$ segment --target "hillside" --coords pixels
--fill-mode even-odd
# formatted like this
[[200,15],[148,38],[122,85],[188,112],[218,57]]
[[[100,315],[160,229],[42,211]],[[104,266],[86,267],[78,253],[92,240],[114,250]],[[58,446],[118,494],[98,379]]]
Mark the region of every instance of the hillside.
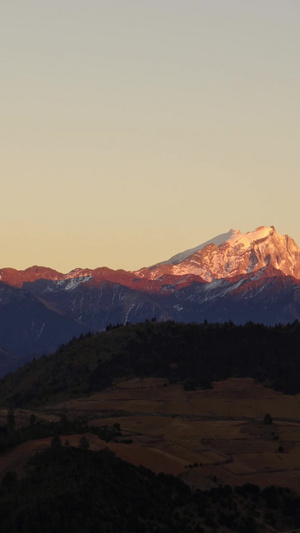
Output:
[[82,336],[63,346],[54,354],[28,364],[0,380],[0,405],[12,405],[16,407],[41,404],[90,394],[103,389],[117,379],[137,376],[152,377],[163,377],[172,383],[181,382],[186,389],[192,390],[210,387],[212,382],[232,377],[251,377],[280,391],[294,394],[300,390],[300,325],[297,321],[291,325],[271,327],[249,323],[243,326],[237,326],[230,322],[222,325],[216,324],[178,324],[171,321],[160,323],[154,321],[112,328],[100,334]]
[[[27,364],[0,381],[0,406],[23,407],[1,411],[4,424],[1,428],[0,495],[1,532],[26,532],[42,528],[47,533],[77,531],[81,533],[98,530],[151,533],[194,531],[211,533],[219,528],[225,532],[287,531],[299,527],[299,434],[299,396],[284,396],[270,387],[289,393],[300,391],[300,324],[272,327],[250,323],[239,327],[230,322],[223,324],[180,324],[170,321],[162,323],[151,321],[128,326],[108,327],[104,333],[83,335],[63,346],[53,354]],[[14,413],[17,424],[10,424]]]
[[4,477],[0,486],[1,533],[24,533],[42,528],[45,533],[67,533],[71,532],[88,533],[96,531],[106,532],[139,533],[167,533],[214,532],[219,525],[223,531],[254,532],[267,531],[268,525],[281,529],[297,527],[299,523],[299,498],[289,490],[272,487],[261,490],[258,486],[251,484],[233,489],[229,486],[219,487],[206,492],[197,491],[193,493],[180,479],[162,474],[156,475],[151,471],[141,467],[135,467],[121,460],[108,451],[93,452],[83,448],[63,447],[59,440],[53,441],[51,448],[35,456],[30,462],[30,469],[25,478],[18,480],[15,474],[10,472]]

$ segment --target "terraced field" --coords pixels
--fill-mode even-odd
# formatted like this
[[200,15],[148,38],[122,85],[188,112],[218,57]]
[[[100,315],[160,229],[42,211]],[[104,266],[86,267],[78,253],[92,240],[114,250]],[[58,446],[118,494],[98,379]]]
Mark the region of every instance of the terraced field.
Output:
[[[272,484],[290,487],[300,493],[300,396],[288,396],[264,387],[250,379],[233,379],[215,383],[213,389],[193,392],[184,390],[180,384],[170,385],[163,379],[139,379],[119,382],[113,387],[90,397],[77,399],[49,407],[44,412],[52,415],[64,410],[71,416],[87,416],[91,425],[97,426],[120,424],[122,435],[118,442],[104,443],[119,456],[137,465],[141,464],[157,472],[164,472],[179,475],[193,487],[207,488],[220,484],[240,485],[250,482],[264,487]],[[103,442],[92,437],[91,447],[103,447]],[[266,425],[263,418],[269,412],[273,419],[272,425]],[[122,440],[131,440],[131,444],[124,444]]]

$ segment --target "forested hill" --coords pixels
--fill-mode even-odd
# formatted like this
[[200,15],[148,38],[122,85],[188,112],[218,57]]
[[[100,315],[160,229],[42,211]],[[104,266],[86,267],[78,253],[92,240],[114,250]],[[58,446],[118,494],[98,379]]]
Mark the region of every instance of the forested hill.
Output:
[[45,403],[49,400],[70,398],[92,393],[109,386],[116,378],[138,376],[157,376],[166,378],[171,382],[181,381],[186,388],[191,389],[211,387],[212,381],[235,377],[252,377],[285,393],[300,393],[300,325],[297,321],[290,325],[270,327],[249,323],[243,326],[236,326],[230,322],[223,324],[181,324],[170,321],[161,323],[153,321],[138,324],[110,328],[105,332],[94,335],[89,334],[73,340],[53,354],[27,364],[15,372],[4,377],[0,382],[0,401],[2,405],[25,406]]
[[193,533],[219,531],[255,532],[264,532],[269,524],[279,530],[296,529],[300,519],[300,498],[288,489],[272,486],[261,490],[258,486],[251,484],[233,488],[228,485],[214,488],[209,491],[193,491],[178,478],[163,474],[156,475],[149,470],[129,464],[113,455],[108,449],[96,452],[87,449],[62,446],[60,440],[53,439],[50,448],[32,458],[25,477],[18,479],[15,473],[8,471],[0,484],[0,499],[1,533],[26,533],[41,530],[45,533],[92,533],[96,532],[149,533]]

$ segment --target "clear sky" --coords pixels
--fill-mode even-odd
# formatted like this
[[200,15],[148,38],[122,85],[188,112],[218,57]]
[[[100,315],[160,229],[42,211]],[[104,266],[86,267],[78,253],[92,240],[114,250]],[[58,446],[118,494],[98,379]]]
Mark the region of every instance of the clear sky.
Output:
[[48,266],[66,272],[76,267],[108,266],[112,268],[135,269],[161,261],[233,228],[250,231],[261,225],[274,225],[280,233],[289,234],[300,246],[300,1],[294,0],[0,0],[0,105],[0,199],[0,267],[26,268],[34,264]]

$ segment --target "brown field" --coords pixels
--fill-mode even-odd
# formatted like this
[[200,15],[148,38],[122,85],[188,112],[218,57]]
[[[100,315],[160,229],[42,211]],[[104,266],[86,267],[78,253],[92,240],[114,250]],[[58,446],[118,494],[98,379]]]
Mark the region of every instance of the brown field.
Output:
[[[19,428],[30,423],[30,417],[33,412],[25,409],[15,409],[14,412],[15,420],[16,424],[16,428]],[[34,412],[37,420],[44,421],[58,421],[59,417],[55,415],[39,412]],[[6,424],[8,411],[7,409],[0,409],[0,426],[4,426]]]
[[[300,396],[286,396],[256,383],[251,379],[232,379],[223,382],[216,382],[212,390],[198,391],[185,391],[180,384],[168,385],[164,379],[139,379],[119,382],[112,388],[87,398],[76,399],[53,407],[67,409],[70,416],[85,413],[90,419],[90,424],[98,426],[120,424],[123,437],[132,439],[132,444],[112,443],[106,445],[121,457],[137,465],[141,464],[157,472],[164,472],[179,475],[192,486],[206,488],[219,483],[241,484],[252,482],[264,487],[273,483],[290,487],[300,492]],[[273,424],[268,426],[263,423],[265,413],[270,413],[273,418]]]
[[[263,487],[273,484],[290,487],[300,493],[300,396],[287,396],[266,388],[250,379],[232,379],[214,384],[214,389],[203,391],[185,391],[180,384],[170,385],[163,379],[137,379],[129,381],[121,381],[111,388],[87,398],[82,398],[51,406],[39,414],[46,416],[55,416],[62,409],[71,416],[86,415],[91,425],[98,426],[120,424],[123,439],[132,439],[132,444],[117,442],[106,443],[93,434],[87,434],[91,449],[109,448],[119,456],[137,465],[142,465],[155,471],[178,475],[192,486],[204,489],[220,484],[240,485],[248,482],[257,484]],[[14,466],[19,470],[31,453],[49,444],[51,439],[26,443],[0,458],[0,474]],[[62,442],[68,439],[71,445],[78,445],[81,435],[62,437]],[[264,416],[268,411],[274,419],[270,426],[263,423]]]
[[160,378],[154,379],[139,379],[118,382],[115,387],[106,390],[89,397],[69,401],[62,404],[71,409],[90,409],[107,410],[112,409],[146,413],[168,415],[172,414],[196,416],[202,415],[207,416],[223,416],[237,418],[262,418],[268,411],[275,418],[300,418],[300,395],[289,396],[264,387],[250,378],[241,379],[235,378],[220,382],[215,382],[213,389],[196,391],[184,391],[180,384],[168,385],[166,380]]

